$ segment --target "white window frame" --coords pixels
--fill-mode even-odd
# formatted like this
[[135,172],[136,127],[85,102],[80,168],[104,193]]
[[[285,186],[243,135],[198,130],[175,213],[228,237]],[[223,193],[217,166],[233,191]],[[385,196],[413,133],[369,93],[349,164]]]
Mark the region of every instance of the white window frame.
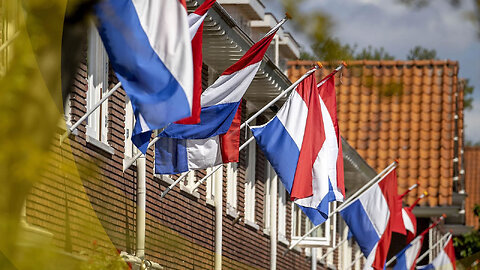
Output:
[[[244,213],[246,224],[255,224],[255,204],[256,200],[255,195],[256,190],[255,187],[255,178],[256,156],[256,144],[252,142],[248,146],[248,157],[246,174],[245,185],[245,213]],[[253,136],[249,130],[249,137]]]
[[237,189],[238,181],[237,183],[238,171],[238,163],[229,163],[226,165],[227,175],[227,197],[226,212],[227,214],[236,218],[238,216],[237,199]]
[[125,151],[124,156],[126,158],[131,158],[136,155],[138,152],[137,146],[136,148],[131,139],[135,123],[135,119],[133,111],[133,108],[130,100],[127,95],[126,97],[125,116],[125,130],[124,135],[125,139],[124,144]]
[[281,182],[277,175],[275,175],[275,181],[278,181],[278,200],[277,204],[278,222],[277,228],[278,232],[278,241],[288,243],[288,241],[286,237],[286,226],[287,204],[287,195],[286,190],[284,186]]
[[63,107],[64,113],[64,119],[67,126],[68,127],[70,127],[72,125],[71,108],[71,93],[68,93],[68,94],[65,100],[64,109]]
[[[96,28],[93,23],[90,22],[87,59],[87,74],[88,86],[86,102],[87,112],[108,92],[108,57],[100,37]],[[106,144],[108,144],[107,134],[108,130],[108,99],[87,118],[86,134],[90,137]]]
[[[222,179],[223,175],[223,164],[222,167],[214,172],[211,176],[206,179],[206,200],[208,204],[214,205],[215,195],[215,185],[216,181],[218,178]],[[206,169],[206,174],[209,174],[214,169],[211,167]]]
[[[332,246],[332,233],[336,224],[336,215],[333,217],[328,219],[322,224],[324,234],[323,236],[309,236],[305,238],[298,245],[302,247],[327,247]],[[294,202],[292,202],[292,225],[291,238],[293,242],[300,240],[301,236],[310,230],[313,226],[313,225],[308,218]],[[330,205],[330,212],[334,210],[334,205],[332,202]],[[302,224],[305,224],[305,230],[301,230]],[[318,228],[313,234],[317,233],[318,235],[318,230],[322,229],[322,228]],[[298,220],[302,220],[299,225]]]
[[272,170],[271,166],[269,162],[267,162],[266,175],[264,198],[264,233],[269,234],[271,229],[271,218],[270,214],[271,210],[271,198],[272,200],[271,188],[273,179],[272,178]]

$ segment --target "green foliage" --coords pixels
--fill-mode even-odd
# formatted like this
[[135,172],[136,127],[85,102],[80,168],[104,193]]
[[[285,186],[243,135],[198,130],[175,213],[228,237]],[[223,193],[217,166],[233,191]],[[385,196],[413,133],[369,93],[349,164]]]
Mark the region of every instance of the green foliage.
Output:
[[437,53],[435,49],[431,49],[431,50],[420,46],[416,46],[410,50],[407,56],[408,61],[409,60],[422,60],[433,59],[437,59]]
[[373,48],[370,44],[367,48],[363,48],[360,52],[356,53],[355,53],[353,58],[357,60],[392,60],[396,58],[385,51],[386,50],[382,47],[378,48]]
[[[456,251],[460,256],[461,258],[465,258],[470,256],[480,251],[480,228],[476,228],[470,232],[466,233],[461,236],[454,237],[454,246],[456,247]],[[473,211],[476,217],[478,217],[480,222],[480,205],[476,204],[474,207]]]
[[473,101],[473,98],[471,97],[474,91],[474,85],[473,87],[470,83],[470,79],[464,79],[463,84],[464,82],[464,90],[463,88],[464,94],[464,109],[470,110],[474,107],[472,105]]

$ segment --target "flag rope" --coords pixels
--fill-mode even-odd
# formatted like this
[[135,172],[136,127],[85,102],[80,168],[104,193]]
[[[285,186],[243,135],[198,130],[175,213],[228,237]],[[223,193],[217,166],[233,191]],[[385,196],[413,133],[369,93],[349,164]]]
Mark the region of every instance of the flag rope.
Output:
[[[364,192],[369,189],[375,184],[379,182],[384,179],[387,175],[397,167],[397,161],[394,161],[381,172],[371,179],[367,184],[363,186],[358,190],[351,196],[341,205],[328,215],[327,219],[331,217],[335,214],[347,207],[351,205],[354,201],[360,195]],[[284,256],[304,239],[313,232],[323,224],[319,224],[311,229],[301,237],[284,252]]]
[[[440,239],[430,248],[421,255],[417,260],[419,262],[427,256],[431,250],[435,248],[440,244],[441,244],[444,239],[445,241],[445,238],[450,237],[452,236],[450,232],[446,234]],[[447,239],[447,241],[445,242],[447,242],[451,239]]]
[[90,116],[102,103],[110,97],[113,93],[119,89],[122,84],[120,83],[122,82],[118,82],[106,95],[102,97],[102,99],[93,106],[90,110],[86,112],[86,114],[81,117],[72,127],[68,128],[66,132],[60,137],[60,144],[62,144],[65,139],[74,131],[78,128],[78,126]]
[[[410,242],[406,244],[413,244],[420,240],[421,238],[420,236],[424,237],[422,236],[424,235],[433,228],[437,226],[446,216],[444,215],[442,215],[439,219],[426,229],[414,239]],[[397,259],[397,256],[395,255],[387,262],[385,266],[387,267]]]

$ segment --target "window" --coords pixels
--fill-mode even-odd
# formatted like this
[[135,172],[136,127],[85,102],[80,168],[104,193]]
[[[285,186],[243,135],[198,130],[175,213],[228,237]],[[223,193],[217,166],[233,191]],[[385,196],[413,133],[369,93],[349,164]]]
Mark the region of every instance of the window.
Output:
[[278,232],[278,240],[281,241],[286,242],[288,241],[286,237],[286,210],[287,198],[287,194],[286,190],[284,186],[279,180],[277,176],[275,174],[275,181],[278,181],[278,224],[277,228]]
[[0,47],[4,47],[0,51],[0,77],[3,77],[14,60],[13,48],[12,44],[19,34],[19,16],[21,11],[21,7],[18,1],[0,1]]
[[72,125],[71,118],[71,102],[70,97],[71,99],[71,93],[68,93],[68,94],[65,101],[64,108],[64,120],[67,126],[67,127]]
[[[335,217],[328,219],[317,229],[302,241],[299,245],[305,247],[323,247],[331,245],[331,237],[332,231],[336,221]],[[307,216],[303,212],[296,204],[292,202],[292,241],[296,241],[307,232],[315,226],[311,223]],[[330,207],[330,211],[332,211],[334,206],[331,202]]]
[[[87,74],[88,78],[87,105],[87,111],[93,108],[108,91],[108,58],[100,37],[96,28],[92,23],[89,29],[89,39],[87,59]],[[108,110],[108,99],[87,118],[87,136],[107,144],[107,130],[108,118],[107,114]]]
[[237,175],[238,163],[228,163],[227,166],[227,206],[226,213],[229,215],[236,217],[237,215]]
[[[207,178],[206,189],[206,197],[207,203],[214,205],[215,193],[215,184],[218,178],[222,179],[223,175],[223,167],[216,171],[209,177]],[[213,168],[207,168],[206,170],[206,174],[208,174],[212,172]]]
[[271,225],[271,202],[272,196],[271,192],[272,186],[272,170],[271,166],[269,162],[267,162],[266,176],[264,197],[264,232],[266,233],[270,233]]
[[[252,142],[248,146],[248,153],[247,157],[248,157],[246,174],[245,191],[245,221],[248,223],[255,224],[255,183],[256,151],[256,144]],[[251,133],[249,130],[249,137],[253,135]]]
[[125,119],[125,157],[131,158],[131,157],[135,156],[138,152],[138,150],[132,142],[131,139],[134,126],[135,122],[133,110],[132,105],[130,100],[127,95],[126,98]]

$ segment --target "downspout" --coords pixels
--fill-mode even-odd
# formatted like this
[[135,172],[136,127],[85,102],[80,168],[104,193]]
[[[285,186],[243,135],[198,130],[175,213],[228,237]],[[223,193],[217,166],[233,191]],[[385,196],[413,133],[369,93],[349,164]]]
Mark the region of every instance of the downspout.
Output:
[[214,177],[215,185],[214,204],[215,202],[215,270],[222,270],[222,217],[223,207],[222,205],[223,201],[222,197],[223,185],[222,177]]
[[[315,248],[311,248],[311,270],[317,270],[317,249]],[[326,263],[325,265],[327,265]]]
[[137,192],[136,215],[136,256],[142,260],[144,260],[145,256],[145,223],[146,201],[146,173],[145,156],[143,155],[136,160],[137,171]]
[[270,189],[270,197],[271,195],[270,204],[270,242],[271,246],[270,261],[270,270],[276,270],[277,244],[277,203],[278,183],[277,176],[273,172],[271,165],[270,164],[269,168],[269,178],[271,182]]

